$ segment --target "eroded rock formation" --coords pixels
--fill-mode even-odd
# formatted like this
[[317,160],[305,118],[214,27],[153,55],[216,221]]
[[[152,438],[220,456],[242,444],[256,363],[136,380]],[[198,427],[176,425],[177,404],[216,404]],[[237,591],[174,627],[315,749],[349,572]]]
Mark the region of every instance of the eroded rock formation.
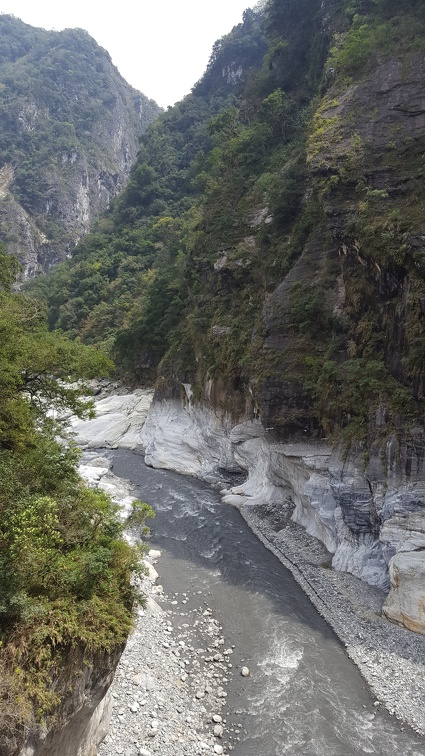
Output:
[[97,747],[107,732],[111,710],[111,702],[108,693],[123,648],[119,647],[110,653],[92,654],[83,649],[75,648],[64,651],[64,658],[60,673],[53,681],[54,688],[61,700],[52,715],[44,724],[31,724],[24,729],[14,731],[9,740],[0,744],[0,756],[96,756]]
[[210,405],[194,406],[187,398],[183,402],[177,399],[156,401],[152,406],[141,434],[147,465],[172,469],[206,479],[216,479],[223,473],[245,473],[246,481],[224,492],[224,502],[238,505],[242,503],[260,504],[273,503],[292,509],[292,519],[321,541],[332,554],[332,565],[335,569],[348,572],[369,583],[391,591],[385,605],[386,616],[418,632],[425,633],[424,611],[425,589],[423,574],[425,567],[425,519],[421,502],[425,494],[424,470],[421,465],[412,470],[412,456],[415,452],[407,445],[395,452],[393,438],[387,442],[386,451],[390,459],[385,473],[378,451],[365,470],[363,458],[352,453],[345,459],[339,450],[333,450],[324,443],[277,443],[268,439],[268,434],[259,420],[249,418],[234,425],[230,416],[218,412]]

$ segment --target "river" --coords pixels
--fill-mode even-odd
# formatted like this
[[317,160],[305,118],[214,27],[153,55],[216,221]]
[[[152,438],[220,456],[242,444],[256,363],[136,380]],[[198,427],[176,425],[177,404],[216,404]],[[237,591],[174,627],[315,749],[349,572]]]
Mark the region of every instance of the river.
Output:
[[[240,729],[240,739],[232,752],[236,756],[355,756],[361,754],[402,754],[406,756],[425,756],[425,741],[377,707],[356,667],[347,656],[339,640],[311,604],[291,575],[275,556],[267,550],[250,530],[236,509],[223,504],[217,491],[196,479],[184,477],[172,472],[147,468],[139,455],[125,450],[113,452],[113,473],[129,480],[137,487],[137,495],[155,508],[156,517],[151,526],[151,546],[163,551],[159,566],[160,580],[168,594],[187,592],[190,609],[190,596],[201,590],[223,628],[226,644],[235,646],[233,657],[234,671],[228,690],[227,728]],[[246,679],[239,674],[243,664],[250,668],[250,676]]]

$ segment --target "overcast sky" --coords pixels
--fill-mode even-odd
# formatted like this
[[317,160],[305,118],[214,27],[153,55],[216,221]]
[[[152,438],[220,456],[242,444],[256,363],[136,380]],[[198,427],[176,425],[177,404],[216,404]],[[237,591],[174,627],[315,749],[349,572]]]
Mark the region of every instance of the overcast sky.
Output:
[[64,0],[0,0],[0,12],[13,14],[32,26],[59,30],[72,27],[84,28],[103,47],[108,50],[114,63],[128,82],[164,107],[173,104],[187,94],[205,70],[213,43],[241,21],[243,11],[257,2],[246,0],[211,0],[207,3],[199,0],[133,0]]

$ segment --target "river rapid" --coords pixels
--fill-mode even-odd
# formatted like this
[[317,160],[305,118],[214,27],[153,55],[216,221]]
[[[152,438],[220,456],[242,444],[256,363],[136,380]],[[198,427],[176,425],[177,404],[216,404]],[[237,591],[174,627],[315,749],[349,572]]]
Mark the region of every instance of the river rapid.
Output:
[[[219,493],[205,483],[170,472],[148,468],[140,455],[126,450],[115,450],[112,457],[114,474],[132,481],[137,495],[155,508],[156,517],[151,526],[151,546],[163,552],[158,569],[166,594],[188,594],[186,608],[190,610],[194,595],[201,591],[223,629],[226,645],[234,645],[233,672],[228,690],[227,728],[239,730],[240,741],[234,745],[234,756],[356,756],[360,754],[402,754],[408,756],[425,756],[425,741],[409,728],[405,728],[375,703],[355,665],[350,661],[337,637],[316,611],[292,576],[273,554],[268,551],[251,531],[237,510],[222,503]],[[250,677],[242,677],[240,671],[245,664],[250,670]]]

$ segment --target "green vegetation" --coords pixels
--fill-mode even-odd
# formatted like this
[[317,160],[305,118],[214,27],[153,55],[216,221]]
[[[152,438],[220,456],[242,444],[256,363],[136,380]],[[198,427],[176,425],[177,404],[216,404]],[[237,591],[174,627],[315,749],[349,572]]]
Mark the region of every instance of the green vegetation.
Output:
[[378,14],[362,15],[354,13],[352,17],[352,24],[350,28],[345,34],[337,35],[335,39],[336,45],[331,49],[328,66],[336,69],[338,74],[358,77],[359,73],[367,72],[382,61],[398,53],[402,44],[404,53],[411,51],[420,52],[425,52],[425,42],[423,38],[423,27],[425,16],[423,9],[416,3],[400,3],[397,8],[390,11],[383,2],[378,4]]
[[[52,712],[58,700],[51,683],[71,648],[84,648],[88,655],[114,649],[125,641],[132,624],[132,611],[139,594],[130,577],[140,571],[140,549],[128,545],[122,536],[125,525],[109,498],[100,491],[88,490],[79,479],[76,468],[78,454],[74,448],[66,449],[55,440],[65,411],[87,417],[92,411],[92,403],[86,399],[88,388],[83,381],[110,372],[112,365],[108,358],[89,347],[70,341],[61,334],[48,332],[44,305],[31,297],[11,293],[10,288],[16,273],[16,262],[0,251],[0,661],[0,740],[5,744],[10,733]],[[148,506],[136,502],[130,519],[139,526],[153,514]]]
[[137,137],[161,110],[156,104],[134,90],[120,77],[108,54],[83,30],[48,31],[31,27],[12,16],[1,14],[0,23],[0,183],[3,188],[0,218],[2,239],[19,252],[28,243],[20,228],[22,219],[3,190],[8,189],[51,244],[48,253],[55,260],[64,258],[84,230],[75,218],[75,207],[79,192],[86,190],[90,196],[93,213],[97,213],[99,202],[91,187],[100,177],[106,190],[113,196],[126,176],[124,144],[121,155],[112,137],[126,123],[128,147],[136,151]]
[[409,419],[413,422],[416,412],[415,403],[411,392],[394,379],[381,361],[370,359],[349,359],[339,364],[333,360],[306,359],[310,372],[306,385],[314,401],[314,408],[324,430],[335,443],[342,438],[346,448],[354,441],[367,443],[373,441],[376,432],[374,422],[377,411],[381,409],[385,418],[385,430],[387,434],[396,430],[401,417]]
[[94,230],[78,246],[72,260],[54,270],[49,279],[31,285],[48,300],[49,323],[113,356],[126,379],[149,383],[157,379],[163,390],[174,391],[181,382],[191,382],[196,399],[212,388],[213,401],[237,414],[250,400],[269,425],[294,434],[306,432],[371,440],[376,407],[384,407],[388,425],[382,433],[421,421],[424,360],[423,300],[424,136],[408,107],[388,108],[386,89],[380,81],[400,70],[401,82],[416,81],[425,28],[424,4],[413,0],[353,0],[324,7],[319,0],[271,0],[265,8],[246,12],[242,23],[215,45],[207,71],[188,97],[162,115],[141,139],[139,156],[126,188]]
[[[14,260],[0,258],[0,457],[1,557],[4,580],[0,585],[2,628],[3,701],[25,687],[21,715],[35,702],[46,714],[53,705],[45,684],[63,650],[78,642],[97,652],[120,643],[128,633],[135,594],[128,577],[137,564],[137,554],[122,543],[122,525],[108,499],[82,487],[75,473],[75,451],[60,449],[54,440],[55,422],[44,414],[46,404],[88,412],[81,389],[69,388],[72,379],[105,371],[114,357],[120,374],[134,383],[156,383],[164,395],[177,394],[183,382],[192,384],[195,401],[206,397],[237,419],[251,408],[281,438],[327,437],[334,443],[363,443],[364,449],[423,422],[425,358],[424,132],[418,109],[425,23],[424,4],[413,0],[351,0],[322,7],[320,0],[270,0],[268,7],[245,12],[242,23],[216,44],[206,74],[183,101],[164,113],[141,138],[139,155],[125,190],[77,247],[72,259],[33,283],[19,296],[9,292],[14,276]],[[91,119],[84,113],[73,131],[66,116],[54,127],[65,146],[85,130]],[[397,93],[407,86],[408,97],[397,108],[385,82],[397,74]],[[20,42],[11,38],[9,56],[19,55]],[[43,307],[35,294],[47,301],[48,331]],[[142,506],[138,515],[142,522],[150,512]],[[38,203],[36,189],[27,200]]]

